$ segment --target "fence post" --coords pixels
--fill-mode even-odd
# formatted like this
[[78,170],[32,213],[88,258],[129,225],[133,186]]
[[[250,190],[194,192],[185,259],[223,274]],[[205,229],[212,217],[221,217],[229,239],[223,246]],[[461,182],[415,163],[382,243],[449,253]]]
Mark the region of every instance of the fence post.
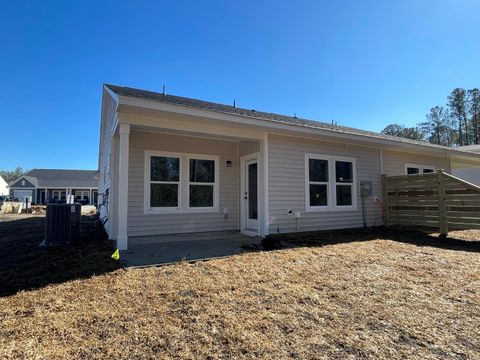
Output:
[[437,188],[438,202],[439,215],[440,237],[447,237],[448,233],[447,216],[446,206],[445,191],[445,177],[443,169],[437,169],[437,180],[438,178],[437,184],[438,184]]
[[389,225],[389,218],[388,203],[388,199],[387,182],[386,175],[384,174],[382,174],[382,187],[383,197],[384,217],[384,224],[387,228]]

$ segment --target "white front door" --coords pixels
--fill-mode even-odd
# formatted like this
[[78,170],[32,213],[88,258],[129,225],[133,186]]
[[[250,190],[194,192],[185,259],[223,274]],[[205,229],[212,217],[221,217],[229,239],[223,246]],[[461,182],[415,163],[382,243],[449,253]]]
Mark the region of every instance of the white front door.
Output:
[[244,161],[243,178],[244,176],[243,199],[243,214],[245,221],[245,230],[253,230],[258,233],[259,224],[258,215],[259,217],[258,204],[258,181],[259,175],[258,162],[257,157]]

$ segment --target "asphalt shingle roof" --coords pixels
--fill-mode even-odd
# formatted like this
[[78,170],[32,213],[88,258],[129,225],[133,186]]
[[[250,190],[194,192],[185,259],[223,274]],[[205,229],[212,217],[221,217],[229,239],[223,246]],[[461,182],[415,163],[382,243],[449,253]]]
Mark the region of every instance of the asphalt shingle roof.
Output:
[[456,151],[464,153],[471,154],[471,151],[458,148],[452,148],[429,143],[428,142],[412,140],[383,134],[370,131],[322,122],[289,116],[243,108],[184,97],[166,94],[144,90],[127,87],[105,84],[109,89],[118,95],[132,98],[141,99],[202,110],[206,110],[264,120],[315,129],[331,131],[335,133],[340,133],[363,136],[378,139],[382,139],[402,143]]
[[54,187],[63,188],[70,187],[68,188],[83,187],[98,187],[99,178],[98,177],[98,170],[74,170],[52,169],[33,169],[23,176],[37,187]]

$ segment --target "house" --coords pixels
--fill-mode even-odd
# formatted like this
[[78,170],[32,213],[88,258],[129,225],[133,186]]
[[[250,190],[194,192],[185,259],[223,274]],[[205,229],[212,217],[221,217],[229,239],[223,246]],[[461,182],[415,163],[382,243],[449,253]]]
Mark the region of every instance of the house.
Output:
[[382,196],[381,175],[430,172],[440,168],[450,172],[459,165],[480,165],[480,155],[459,149],[393,137],[368,131],[281,115],[125,87],[104,84],[103,91],[99,154],[99,196],[101,216],[107,218],[106,229],[121,251],[137,243],[160,241],[165,234],[236,230],[248,235],[264,236],[270,233],[303,231],[371,226],[382,222],[380,200]]
[[[456,176],[474,184],[480,186],[480,166],[473,166],[470,164],[465,164],[465,166],[457,169],[452,169],[452,175]],[[475,153],[480,154],[480,145],[471,145],[467,146],[463,146],[459,149]]]
[[8,187],[8,183],[4,180],[2,176],[0,176],[0,195],[7,195],[9,194]]
[[43,204],[53,202],[60,202],[65,201],[67,195],[73,195],[76,202],[87,204],[96,204],[98,196],[98,185],[99,179],[97,170],[74,170],[52,169],[33,169],[13,182],[9,185],[10,195],[16,197],[23,202],[26,196],[32,196],[32,204]]

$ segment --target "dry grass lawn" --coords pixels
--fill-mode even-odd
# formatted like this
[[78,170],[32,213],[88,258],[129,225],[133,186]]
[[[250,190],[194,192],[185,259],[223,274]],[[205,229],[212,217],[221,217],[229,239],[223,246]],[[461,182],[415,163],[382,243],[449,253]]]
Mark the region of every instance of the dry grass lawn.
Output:
[[[11,295],[0,298],[0,359],[35,358],[41,359],[100,358],[125,359],[160,358],[198,359],[213,358],[319,359],[326,358],[448,358],[471,359],[480,358],[480,254],[478,247],[445,249],[427,244],[394,241],[383,238],[372,239],[367,236],[369,241],[336,243],[269,252],[255,252],[229,258],[191,264],[183,263],[155,268],[118,270],[84,279],[73,280]],[[478,232],[462,234],[464,239],[478,238]]]

